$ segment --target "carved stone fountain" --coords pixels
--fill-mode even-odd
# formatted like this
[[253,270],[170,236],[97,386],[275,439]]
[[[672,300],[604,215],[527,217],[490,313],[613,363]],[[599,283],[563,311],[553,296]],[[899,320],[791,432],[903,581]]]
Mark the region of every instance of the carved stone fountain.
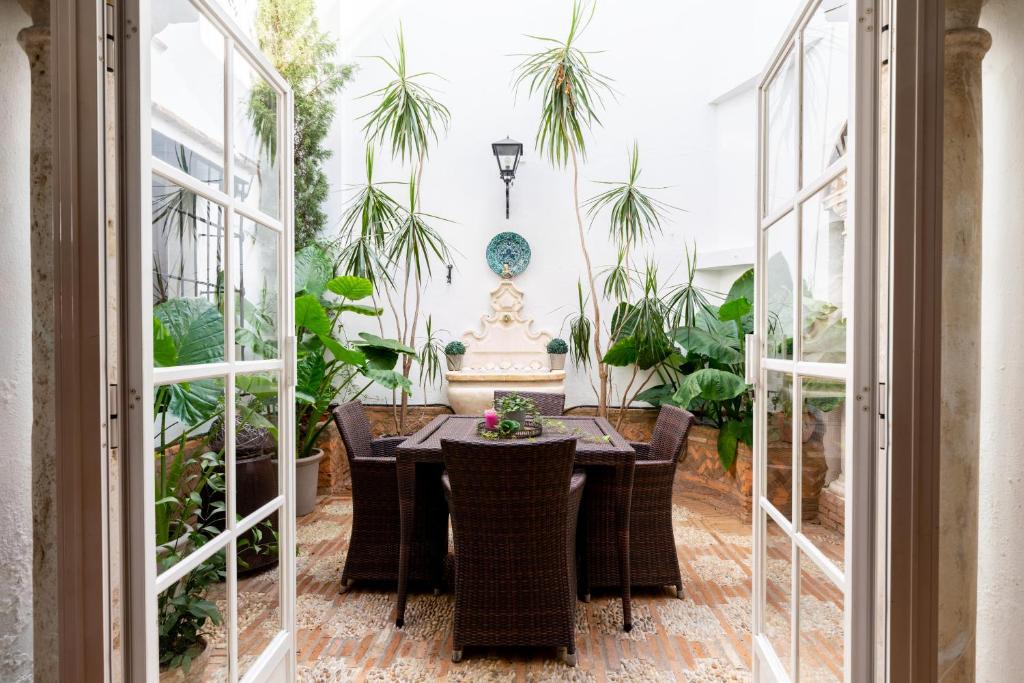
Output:
[[552,337],[547,331],[533,331],[534,321],[523,314],[524,294],[511,281],[506,267],[503,278],[490,294],[492,312],[482,315],[480,329],[467,331],[460,337],[466,347],[462,370],[447,372],[449,403],[455,412],[461,414],[479,414],[492,404],[494,390],[515,390],[537,392],[564,393],[565,371],[550,369],[546,346]]

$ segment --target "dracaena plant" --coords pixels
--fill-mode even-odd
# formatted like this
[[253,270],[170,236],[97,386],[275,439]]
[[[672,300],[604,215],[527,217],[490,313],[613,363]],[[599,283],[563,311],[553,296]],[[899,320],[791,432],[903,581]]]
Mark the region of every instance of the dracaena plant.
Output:
[[[341,264],[346,273],[362,275],[379,286],[393,315],[398,342],[406,349],[418,346],[422,292],[436,265],[451,262],[451,250],[434,223],[444,220],[420,210],[423,172],[430,148],[448,128],[451,113],[423,82],[438,75],[428,72],[413,72],[409,67],[404,34],[400,27],[395,54],[390,58],[376,56],[390,71],[392,78],[386,85],[363,96],[375,101],[375,107],[363,116],[368,148],[366,159],[367,183],[359,189],[346,211],[343,223],[347,245],[343,246]],[[413,164],[408,185],[408,204],[403,207],[373,180],[373,147],[387,148],[394,159]],[[404,433],[410,395],[403,391],[395,407],[395,429]],[[416,353],[402,353],[400,373],[409,382]],[[421,361],[430,364],[435,345],[428,343],[423,347],[428,353]]]
[[[581,160],[586,157],[586,135],[595,124],[600,124],[599,113],[603,105],[602,98],[611,93],[610,80],[591,67],[590,59],[593,54],[578,47],[581,37],[592,19],[595,5],[583,0],[574,0],[568,31],[563,39],[531,36],[543,46],[539,51],[523,56],[515,71],[514,83],[517,90],[524,90],[541,101],[541,114],[534,145],[555,167],[562,168],[569,166],[572,170],[572,196],[591,309],[589,330],[585,330],[586,325],[579,323],[572,335],[592,346],[598,372],[597,395],[600,415],[607,415],[609,384],[608,367],[600,360],[604,357],[603,333],[599,296],[593,265],[587,242],[579,189],[579,172]],[[577,346],[574,350],[574,360],[582,360]]]

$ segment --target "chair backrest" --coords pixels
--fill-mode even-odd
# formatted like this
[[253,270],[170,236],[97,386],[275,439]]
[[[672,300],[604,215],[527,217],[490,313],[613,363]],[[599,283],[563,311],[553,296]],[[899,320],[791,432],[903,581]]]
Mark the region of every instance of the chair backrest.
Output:
[[495,401],[505,396],[512,394],[516,394],[533,401],[542,416],[560,416],[564,414],[565,398],[565,394],[559,393],[533,392],[525,392],[501,390],[495,390],[493,396]]
[[650,460],[665,461],[676,460],[680,451],[687,442],[688,432],[695,418],[690,412],[674,406],[662,405],[652,435],[650,453]]
[[562,437],[538,442],[520,442],[497,444],[442,439],[441,445],[451,487],[451,502],[457,554],[464,553],[473,573],[488,572],[503,574],[509,571],[508,562],[525,576],[565,564],[570,483],[576,447],[576,437]]
[[372,457],[372,434],[370,425],[363,405],[357,401],[352,401],[341,405],[333,407],[331,411],[345,447],[347,457],[350,463],[355,458],[367,458]]

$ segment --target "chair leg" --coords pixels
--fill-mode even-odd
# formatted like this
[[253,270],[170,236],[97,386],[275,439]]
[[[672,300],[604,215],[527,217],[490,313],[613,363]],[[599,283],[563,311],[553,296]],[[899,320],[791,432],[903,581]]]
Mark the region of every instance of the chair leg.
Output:
[[561,648],[561,657],[563,661],[567,666],[574,667],[577,665],[577,656],[574,649],[570,650],[569,648]]
[[353,579],[343,579],[341,585],[340,590],[340,594],[345,594],[350,590],[354,583]]
[[463,657],[463,651],[460,647],[460,649],[453,649],[451,657],[451,661],[454,663],[460,663]]
[[683,589],[682,582],[676,583],[676,597],[679,599],[685,599],[685,594]]

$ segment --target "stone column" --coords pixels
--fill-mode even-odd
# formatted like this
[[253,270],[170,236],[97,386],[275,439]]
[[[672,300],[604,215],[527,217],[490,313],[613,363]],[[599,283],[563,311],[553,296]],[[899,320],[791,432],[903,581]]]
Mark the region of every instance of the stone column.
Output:
[[21,0],[34,23],[19,33],[19,42],[27,54],[31,70],[30,211],[33,332],[32,336],[33,422],[32,427],[33,541],[34,679],[40,683],[58,680],[58,626],[57,581],[56,464],[55,365],[53,184],[52,179],[52,84],[50,64],[50,9],[48,0]]
[[941,408],[938,669],[940,682],[974,681],[975,671],[975,632],[977,549],[978,472],[980,425],[981,245],[982,175],[981,62],[992,42],[989,33],[977,27],[984,0],[946,0],[944,125],[943,252],[941,368],[942,404]]

